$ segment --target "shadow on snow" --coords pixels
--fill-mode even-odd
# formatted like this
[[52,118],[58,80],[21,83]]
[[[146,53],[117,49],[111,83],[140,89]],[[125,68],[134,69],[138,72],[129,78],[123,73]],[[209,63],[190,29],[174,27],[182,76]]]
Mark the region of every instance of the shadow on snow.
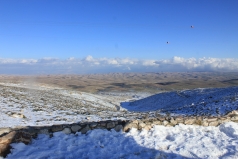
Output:
[[16,144],[12,144],[12,153],[7,156],[8,159],[22,159],[20,158],[29,159],[33,158],[50,159],[60,159],[73,159],[77,158],[84,159],[102,159],[106,158],[115,159],[134,159],[155,158],[159,159],[168,158],[174,158],[181,159],[186,157],[173,153],[168,153],[161,150],[157,150],[153,148],[148,148],[141,146],[142,142],[138,143],[132,136],[125,133],[112,131],[108,131],[99,129],[94,130],[90,131],[86,134],[80,134],[82,133],[66,135],[61,132],[55,133],[51,139],[48,135],[39,135],[37,139],[34,139],[32,143],[28,145],[21,144],[20,146]]

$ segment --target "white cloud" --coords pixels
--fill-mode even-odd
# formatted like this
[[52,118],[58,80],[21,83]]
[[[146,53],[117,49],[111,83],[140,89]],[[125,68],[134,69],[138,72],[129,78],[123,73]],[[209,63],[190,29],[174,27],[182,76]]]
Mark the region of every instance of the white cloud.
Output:
[[120,72],[142,72],[173,71],[171,72],[178,71],[231,71],[238,72],[238,59],[224,58],[226,59],[212,58],[190,58],[174,57],[170,59],[160,60],[144,60],[125,58],[95,58],[91,56],[86,56],[88,57],[82,59],[71,57],[67,59],[63,60],[55,58],[29,59],[6,59],[0,58],[0,74],[41,74],[60,73],[64,74],[71,73],[79,74],[92,73],[97,73]]
[[193,71],[238,71],[238,59],[232,59],[228,58],[224,59],[214,58],[200,58],[196,59],[194,58],[190,58],[186,59],[181,57],[173,57],[172,59],[166,60],[161,60],[154,62],[160,65],[162,67],[172,67],[171,70],[173,67],[177,67],[176,69],[186,70]]
[[0,64],[17,64],[15,63],[29,64],[35,63],[38,61],[34,59],[6,59],[0,58]]

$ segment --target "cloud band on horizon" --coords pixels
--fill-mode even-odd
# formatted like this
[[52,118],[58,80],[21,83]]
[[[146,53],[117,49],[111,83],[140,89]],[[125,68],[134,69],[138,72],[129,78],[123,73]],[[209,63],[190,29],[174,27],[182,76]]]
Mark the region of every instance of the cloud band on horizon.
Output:
[[184,58],[176,56],[170,59],[160,60],[147,60],[124,58],[93,58],[92,56],[88,56],[85,58],[73,58],[63,59],[53,58],[31,59],[10,59],[0,58],[0,74],[38,74],[83,74],[100,73],[123,72],[158,72],[162,71],[167,72],[173,72],[196,71],[215,71],[234,72],[238,72],[238,59],[226,58],[197,58]]

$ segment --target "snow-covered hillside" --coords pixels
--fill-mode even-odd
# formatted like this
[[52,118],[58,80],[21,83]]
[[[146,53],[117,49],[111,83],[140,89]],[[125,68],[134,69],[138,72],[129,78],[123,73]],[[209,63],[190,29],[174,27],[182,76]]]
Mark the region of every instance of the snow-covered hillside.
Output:
[[[93,94],[82,92],[71,91],[64,89],[51,87],[49,86],[0,83],[0,127],[34,126],[38,126],[73,123],[77,122],[125,119],[133,119],[148,115],[147,117],[156,117],[156,115],[168,113],[171,115],[223,115],[233,110],[238,110],[238,87],[207,89],[201,89],[166,92],[150,96],[146,93],[134,92],[125,93],[115,92],[104,92],[97,94]],[[128,133],[94,129],[82,135],[79,131],[75,134],[63,134],[63,132],[55,132],[52,137],[45,135],[40,135],[28,145],[21,143],[15,143],[11,145],[13,148],[7,158],[11,159],[44,158],[48,159],[65,158],[116,158],[132,159],[145,158],[155,158],[162,159],[175,158],[179,159],[186,158],[212,158],[210,159],[223,158],[236,159],[238,155],[238,124],[232,122],[224,123],[217,127],[211,126],[206,127],[200,126],[179,124],[174,127],[155,126],[149,131],[146,130],[138,131],[132,128]]]
[[103,130],[98,129],[90,131],[86,134],[82,134],[80,133],[67,135],[61,132],[54,133],[51,138],[47,135],[41,135],[30,144],[26,145],[22,143],[18,143],[12,144],[12,153],[7,156],[8,159],[30,159],[34,158],[49,159],[73,159],[77,158],[84,159],[102,159],[106,158],[115,159],[180,159],[225,159],[237,159],[238,155],[238,123],[229,122],[221,125],[218,127],[211,126],[207,127],[186,125],[178,125],[174,127],[155,126],[154,128],[149,131],[144,130],[140,131],[133,129],[128,133]]
[[139,117],[138,113],[131,112],[124,109],[120,107],[120,102],[132,98],[133,94],[120,95],[110,94],[94,94],[83,92],[74,91],[70,91],[65,89],[42,85],[36,84],[24,84],[4,83],[0,83],[0,127],[5,127],[28,126],[61,124],[81,122],[90,121],[111,120],[124,119],[129,119]]
[[[238,87],[207,89],[201,89],[179,91],[165,92],[150,96],[150,94],[141,92],[130,92],[126,93],[114,92],[103,92],[96,94],[74,91],[43,85],[36,84],[32,85],[21,83],[17,84],[11,83],[0,83],[0,127],[32,126],[39,125],[45,125],[62,124],[80,122],[91,121],[127,119],[140,119],[146,117],[155,117],[159,114],[163,114],[168,113],[174,115],[212,115],[219,116],[238,109]],[[134,101],[132,102],[124,102],[126,101]]]
[[223,88],[203,89],[202,88],[193,90],[176,91],[161,93],[142,99],[136,101],[130,102],[125,102],[120,105],[130,111],[137,111],[141,112],[146,111],[157,111],[163,113],[172,113],[176,115],[202,115],[215,116],[224,115],[227,113],[238,109],[238,87],[231,87],[227,88]]

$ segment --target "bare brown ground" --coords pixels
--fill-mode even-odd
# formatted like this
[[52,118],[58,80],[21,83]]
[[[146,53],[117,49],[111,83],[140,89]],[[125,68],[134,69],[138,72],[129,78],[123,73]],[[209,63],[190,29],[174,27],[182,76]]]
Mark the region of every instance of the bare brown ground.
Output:
[[0,82],[27,83],[37,83],[43,85],[47,85],[69,89],[71,90],[95,93],[102,91],[107,92],[118,91],[122,92],[135,91],[139,91],[155,93],[157,92],[164,91],[178,90],[200,88],[208,88],[238,86],[238,72],[177,72],[175,73],[119,73],[101,74],[79,75],[48,75],[26,76],[0,75]]

